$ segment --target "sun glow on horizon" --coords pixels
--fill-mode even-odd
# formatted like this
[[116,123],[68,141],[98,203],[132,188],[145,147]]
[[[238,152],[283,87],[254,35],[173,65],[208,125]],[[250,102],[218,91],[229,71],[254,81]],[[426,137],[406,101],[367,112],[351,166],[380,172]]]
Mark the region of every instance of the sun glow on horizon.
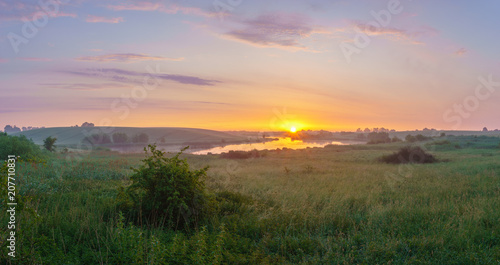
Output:
[[295,133],[297,130],[295,126],[293,126],[290,128],[290,132]]

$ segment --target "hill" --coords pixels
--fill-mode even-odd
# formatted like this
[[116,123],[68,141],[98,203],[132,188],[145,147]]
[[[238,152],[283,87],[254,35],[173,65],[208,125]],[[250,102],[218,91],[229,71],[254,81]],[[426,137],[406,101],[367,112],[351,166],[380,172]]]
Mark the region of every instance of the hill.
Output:
[[52,128],[44,128],[14,133],[10,135],[24,135],[28,138],[32,139],[36,144],[43,144],[43,140],[49,137],[57,137],[57,146],[68,146],[80,144],[84,138],[93,134],[107,134],[110,136],[115,133],[124,133],[131,137],[138,134],[145,133],[149,136],[149,142],[153,143],[162,141],[163,144],[168,144],[219,143],[236,143],[245,142],[248,138],[228,133],[204,129],[188,128],[166,127],[140,128],[129,127],[56,127]]

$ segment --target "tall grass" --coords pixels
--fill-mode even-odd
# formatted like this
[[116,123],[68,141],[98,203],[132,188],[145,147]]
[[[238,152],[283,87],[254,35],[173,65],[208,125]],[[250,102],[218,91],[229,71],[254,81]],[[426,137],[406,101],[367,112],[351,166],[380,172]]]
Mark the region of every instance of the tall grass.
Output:
[[[65,161],[62,157],[43,164],[19,164],[20,187],[34,213],[22,212],[20,219],[19,258],[14,264],[495,264],[500,262],[500,172],[498,141],[486,139],[473,142],[478,148],[465,146],[471,139],[447,138],[453,144],[464,145],[462,149],[435,149],[432,154],[448,163],[416,164],[404,166],[379,163],[376,158],[397,150],[404,145],[396,143],[366,146],[336,147],[270,152],[266,157],[239,159],[228,174],[228,163],[235,161],[212,156],[185,156],[195,169],[209,165],[207,185],[214,193],[219,207],[216,215],[194,230],[187,232],[133,225],[117,210],[115,200],[118,188],[129,184],[130,166],[136,166],[142,156],[96,155],[77,163]],[[394,185],[388,185],[387,172],[401,176]],[[3,264],[8,261],[4,250],[0,255]],[[1,223],[7,221],[2,214]]]

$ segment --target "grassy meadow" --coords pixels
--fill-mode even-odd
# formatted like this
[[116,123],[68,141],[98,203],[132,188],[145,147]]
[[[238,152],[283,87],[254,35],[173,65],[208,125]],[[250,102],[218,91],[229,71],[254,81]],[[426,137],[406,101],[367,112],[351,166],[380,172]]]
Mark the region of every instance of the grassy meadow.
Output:
[[[148,226],[122,213],[116,201],[120,188],[130,185],[131,167],[138,167],[145,154],[121,154],[105,151],[82,154],[56,154],[42,162],[17,162],[17,188],[24,201],[23,211],[18,212],[19,223],[18,256],[13,264],[500,264],[500,138],[475,136],[448,136],[418,143],[441,162],[429,164],[386,164],[378,161],[381,156],[390,154],[405,146],[405,142],[370,145],[331,146],[298,150],[259,151],[259,157],[243,159],[224,159],[217,155],[200,156],[183,154],[192,168],[198,169],[209,166],[205,180],[207,191],[217,202],[217,211],[194,227],[180,230]],[[6,252],[6,242],[2,241],[0,256],[2,265],[11,263]],[[0,224],[8,223],[7,215],[1,215]],[[6,238],[5,224],[0,229],[1,237]]]

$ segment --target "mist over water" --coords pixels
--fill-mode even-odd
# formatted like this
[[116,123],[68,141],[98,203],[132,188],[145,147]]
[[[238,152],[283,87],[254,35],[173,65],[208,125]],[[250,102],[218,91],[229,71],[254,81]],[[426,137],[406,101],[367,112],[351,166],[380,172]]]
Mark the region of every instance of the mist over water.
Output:
[[215,147],[198,151],[192,151],[193,154],[204,155],[208,153],[218,154],[230,151],[250,151],[255,149],[258,150],[273,150],[278,148],[301,149],[317,147],[323,147],[330,144],[339,145],[347,145],[364,143],[365,142],[353,141],[341,141],[323,140],[307,141],[297,140],[293,140],[287,137],[288,138],[278,138],[278,140],[258,143],[238,144]]

